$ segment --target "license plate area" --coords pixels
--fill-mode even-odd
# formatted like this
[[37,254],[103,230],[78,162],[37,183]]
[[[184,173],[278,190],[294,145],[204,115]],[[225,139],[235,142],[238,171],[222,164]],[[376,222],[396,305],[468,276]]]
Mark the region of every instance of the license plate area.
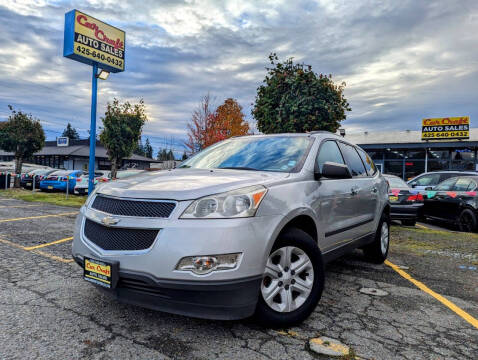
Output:
[[398,196],[389,196],[389,201],[392,202],[398,202],[399,199]]
[[83,276],[84,280],[88,281],[94,284],[110,289],[115,288],[118,280],[118,276],[119,262],[113,262],[101,260],[94,259],[86,257],[84,259],[84,272]]

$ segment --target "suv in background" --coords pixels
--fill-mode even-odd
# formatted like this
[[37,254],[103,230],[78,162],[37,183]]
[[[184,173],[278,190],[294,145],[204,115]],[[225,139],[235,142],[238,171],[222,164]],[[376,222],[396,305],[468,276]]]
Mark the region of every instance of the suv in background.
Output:
[[470,171],[435,171],[433,172],[427,172],[420,175],[406,182],[412,189],[418,190],[422,193],[426,190],[428,190],[439,184],[441,182],[449,178],[459,176],[467,175],[474,176],[478,175],[478,172]]
[[[389,246],[389,217],[388,184],[367,154],[360,148],[329,132],[316,132],[308,134],[257,135],[232,138],[213,145],[185,161],[178,169],[156,172],[145,172],[136,176],[99,185],[86,201],[77,218],[72,249],[73,258],[83,268],[84,279],[103,289],[121,301],[157,310],[210,319],[241,319],[255,314],[262,323],[274,326],[287,326],[301,322],[314,310],[321,296],[324,285],[324,264],[356,248],[362,248],[369,261],[380,263],[386,259]],[[91,292],[85,292],[84,296],[95,297]]]

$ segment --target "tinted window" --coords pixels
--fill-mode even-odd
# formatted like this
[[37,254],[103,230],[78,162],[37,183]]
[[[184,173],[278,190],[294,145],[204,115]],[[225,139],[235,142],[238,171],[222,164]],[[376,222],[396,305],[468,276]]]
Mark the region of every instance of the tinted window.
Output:
[[366,170],[360,157],[354,147],[350,145],[340,142],[340,147],[344,156],[346,162],[353,176],[358,177],[367,176]]
[[468,189],[467,187],[467,191],[472,191],[476,189],[477,187],[477,183],[473,180],[471,180]]
[[307,136],[257,136],[253,137],[246,137],[227,140],[207,148],[181,164],[180,168],[199,168],[204,169],[225,168],[243,170],[255,170],[277,172],[295,172],[299,171],[308,153],[309,147],[313,139]]
[[468,187],[469,187],[471,182],[472,182],[470,178],[458,178],[453,188],[454,191],[467,191]]
[[373,176],[377,171],[375,165],[370,157],[366,152],[359,148],[357,148],[357,150],[364,164],[367,171],[368,175]]
[[317,159],[317,163],[319,171],[322,171],[323,164],[326,162],[332,162],[341,164],[345,164],[339,149],[335,141],[325,141],[321,146]]
[[411,182],[412,185],[423,186],[433,186],[439,183],[440,181],[440,174],[428,174],[430,175],[425,175]]
[[457,178],[451,178],[442,182],[434,188],[434,190],[439,191],[451,191],[454,185],[457,180]]

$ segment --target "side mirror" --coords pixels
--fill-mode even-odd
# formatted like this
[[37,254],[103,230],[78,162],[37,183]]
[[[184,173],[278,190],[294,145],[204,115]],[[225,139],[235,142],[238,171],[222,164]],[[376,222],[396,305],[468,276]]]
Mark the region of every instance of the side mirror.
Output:
[[315,173],[315,178],[318,179],[323,177],[333,179],[348,179],[352,178],[352,176],[347,166],[347,165],[331,162],[325,162],[322,167],[322,171],[320,172],[317,170]]
[[412,183],[411,186],[413,188],[414,188],[418,185],[416,183]]

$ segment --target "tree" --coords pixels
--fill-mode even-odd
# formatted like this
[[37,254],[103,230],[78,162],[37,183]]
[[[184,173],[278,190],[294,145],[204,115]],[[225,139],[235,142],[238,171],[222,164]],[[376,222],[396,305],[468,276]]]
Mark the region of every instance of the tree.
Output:
[[149,158],[153,158],[153,149],[150,143],[149,138],[147,138],[144,147],[144,156]]
[[[15,163],[15,174],[21,174],[23,161],[33,156],[33,154],[43,148],[45,141],[45,134],[39,120],[34,118],[31,114],[27,114],[21,111],[16,111],[10,104],[8,107],[12,112],[7,121],[3,122],[0,128],[0,148],[5,151],[14,153]],[[15,176],[14,187],[20,187],[20,178]]]
[[208,131],[210,132],[206,138],[209,143],[205,144],[208,146],[217,142],[233,136],[239,136],[246,135],[249,131],[249,125],[245,118],[245,116],[242,112],[242,107],[235,99],[229,98],[216,109],[213,118],[212,116],[213,123],[208,127]]
[[287,59],[284,63],[279,62],[276,54],[272,53],[269,57],[272,68],[267,68],[267,74],[262,85],[258,88],[252,113],[257,122],[258,129],[264,133],[301,132],[320,130],[335,132],[340,126],[340,122],[346,118],[345,111],[352,111],[343,94],[345,83],[337,85],[332,81],[332,76],[313,73],[311,65],[294,64],[292,58]]
[[184,151],[181,159],[183,161],[187,159],[188,157],[186,151]]
[[141,137],[140,137],[136,144],[135,149],[134,148],[133,153],[141,156],[145,156],[145,149],[142,143],[142,141]]
[[242,108],[235,99],[230,98],[226,99],[224,103],[218,107],[213,112],[211,109],[211,99],[209,93],[201,99],[199,107],[193,111],[192,118],[188,125],[188,140],[185,144],[191,153],[195,153],[217,142],[233,136],[239,136],[247,134],[249,130],[249,125],[245,119],[245,115],[242,112]]
[[187,148],[189,148],[192,153],[196,153],[206,147],[206,136],[208,132],[208,128],[211,123],[211,118],[213,114],[211,107],[211,98],[209,93],[202,97],[199,105],[193,112],[191,120],[187,125],[188,129],[188,139],[185,144]]
[[80,137],[76,129],[68,122],[68,123],[61,136],[63,137],[67,137],[72,140],[79,140],[80,138]]
[[167,160],[172,161],[174,161],[175,160],[174,155],[171,149],[170,149],[168,153],[167,154]]
[[147,120],[144,102],[141,98],[139,104],[131,105],[129,102],[121,103],[115,98],[112,103],[108,103],[105,115],[102,119],[104,127],[100,135],[100,140],[107,150],[108,156],[111,162],[111,177],[115,179],[118,166],[122,159],[131,156],[140,138],[143,126]]

